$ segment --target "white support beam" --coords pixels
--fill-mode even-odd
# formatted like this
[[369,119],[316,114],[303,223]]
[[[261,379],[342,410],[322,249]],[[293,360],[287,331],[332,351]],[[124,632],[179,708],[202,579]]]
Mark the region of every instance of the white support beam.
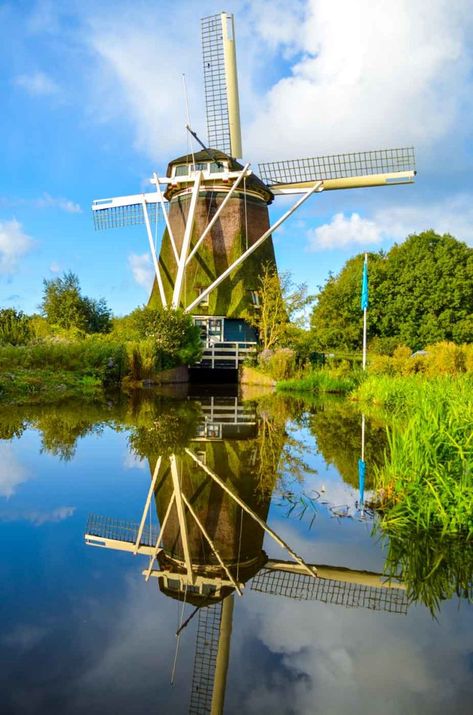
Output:
[[[311,567],[316,568],[318,578],[332,580],[345,583],[353,583],[365,586],[371,587],[391,589],[406,590],[406,585],[402,582],[390,579],[379,573],[359,570],[355,570],[342,567],[312,564]],[[264,566],[265,570],[283,571],[290,573],[300,574],[304,573],[300,566],[291,562],[269,559]]]
[[250,515],[252,519],[284,549],[289,553],[292,557],[303,569],[307,573],[313,577],[317,577],[317,572],[315,568],[306,564],[303,559],[299,556],[267,525],[265,521],[260,518],[239,496],[232,491],[218,475],[211,470],[189,449],[185,447],[185,452],[227,493],[240,507]]
[[157,282],[162,304],[163,307],[167,307],[167,303],[160,272],[159,265],[154,245],[153,237],[150,224],[146,201],[143,195],[142,201],[142,205],[146,229],[148,237]]
[[201,244],[219,218],[224,208],[244,177],[251,174],[248,170],[250,165],[249,161],[244,167],[237,179],[225,197],[222,203],[207,226],[190,253],[186,261],[186,265],[188,264],[198,250]]
[[210,547],[220,565],[225,572],[228,578],[241,597],[242,591],[227,567],[224,563],[219,553],[203,525],[189,502],[183,493],[182,498],[184,502]]
[[148,568],[146,572],[145,580],[148,581],[154,565],[157,556],[160,550],[159,545],[164,535],[165,530],[170,513],[175,500],[175,494],[173,493],[167,508],[156,543],[150,555],[150,560]]
[[153,177],[153,183],[155,183],[158,200],[161,205],[169,237],[177,265],[179,262],[179,257],[175,242],[174,236],[171,227],[166,209],[164,196],[163,196],[160,185],[160,181],[155,171]]
[[179,477],[176,457],[173,453],[170,457],[171,472],[175,497],[180,531],[181,542],[183,547],[186,566],[188,576],[192,584],[194,583],[194,577],[192,569],[192,564],[188,536],[186,518],[183,503],[183,496],[179,479]]
[[98,211],[112,208],[132,206],[142,203],[144,197],[147,204],[154,204],[159,202],[157,194],[148,192],[143,194],[131,195],[108,198],[94,200],[92,204],[92,211]]
[[163,457],[159,456],[155,467],[147,497],[143,511],[142,518],[139,527],[135,544],[135,548],[134,553],[136,556],[141,539],[149,508],[152,497],[154,493],[156,484],[160,469],[162,458]]
[[178,308],[179,306],[185,269],[194,223],[195,213],[202,176],[202,172],[196,172],[192,193],[181,250],[179,258],[178,266],[172,301],[173,308]]
[[207,288],[185,309],[185,312],[190,312],[203,300],[244,261],[288,218],[295,211],[315,192],[323,191],[323,182],[319,181],[314,184],[289,210],[237,259]]

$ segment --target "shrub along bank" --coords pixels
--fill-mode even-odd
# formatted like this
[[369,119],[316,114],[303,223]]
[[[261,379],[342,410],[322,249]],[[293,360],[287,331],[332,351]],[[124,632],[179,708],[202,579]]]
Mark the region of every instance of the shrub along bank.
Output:
[[77,395],[91,396],[95,397],[103,393],[103,388],[110,388],[157,379],[160,371],[199,360],[201,350],[199,333],[189,317],[178,311],[157,311],[141,308],[126,318],[116,321],[110,334],[81,335],[75,338],[54,335],[41,338],[33,338],[28,345],[0,345],[0,400],[4,402],[51,401]]

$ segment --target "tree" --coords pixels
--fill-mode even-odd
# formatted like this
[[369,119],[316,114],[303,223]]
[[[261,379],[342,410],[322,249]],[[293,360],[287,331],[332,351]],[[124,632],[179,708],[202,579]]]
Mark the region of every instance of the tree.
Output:
[[291,326],[302,327],[305,320],[304,310],[313,300],[312,296],[308,296],[306,284],[295,285],[289,273],[284,273],[279,276],[273,266],[265,264],[259,279],[259,288],[258,293],[259,305],[254,306],[253,310],[245,316],[249,323],[257,329],[263,350],[270,350],[285,344],[291,333]]
[[147,340],[152,344],[157,366],[162,369],[181,364],[192,364],[200,359],[202,349],[199,328],[193,324],[192,317],[180,310],[169,308],[163,308],[155,309],[147,307],[141,307],[136,309],[129,315],[114,321],[114,333],[122,339],[130,341],[140,341]]
[[31,338],[30,318],[21,311],[17,311],[11,308],[0,310],[0,345],[10,344],[15,346],[26,344]]
[[88,333],[104,333],[109,332],[111,325],[111,312],[104,299],[96,300],[82,296],[78,276],[71,271],[58,278],[44,281],[43,299],[40,308],[42,313],[46,318],[49,324],[58,326],[65,329],[75,328]]
[[[440,340],[450,340],[456,342],[469,342],[473,340],[473,250],[448,234],[441,236],[430,230],[409,236],[403,244],[393,246],[388,253],[369,254],[370,301],[368,319],[368,338],[380,345],[385,341],[391,345],[404,344],[415,350]],[[331,275],[320,291],[311,318],[311,325],[315,345],[319,350],[342,349],[352,350],[360,349],[362,338],[362,315],[360,305],[361,278],[363,255],[359,254],[348,261],[337,276]]]

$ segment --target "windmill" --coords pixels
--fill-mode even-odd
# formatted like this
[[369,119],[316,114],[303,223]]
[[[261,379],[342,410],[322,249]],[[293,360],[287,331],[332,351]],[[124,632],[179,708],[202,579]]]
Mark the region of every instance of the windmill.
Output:
[[[150,180],[154,190],[149,192],[94,201],[92,207],[96,229],[101,229],[145,223],[155,274],[149,306],[182,307],[199,326],[207,349],[203,358],[211,367],[228,366],[229,357],[236,368],[258,341],[256,333],[244,317],[259,306],[259,277],[262,265],[276,267],[272,235],[298,208],[314,194],[322,191],[412,183],[415,176],[414,150],[408,147],[311,158],[260,163],[258,175],[252,170],[249,161],[243,164],[238,161],[242,156],[235,36],[233,15],[224,12],[202,19],[203,68],[208,135],[208,147],[187,127],[202,149],[170,161],[165,177],[154,173]],[[267,208],[278,195],[301,195],[282,216],[271,225]],[[152,224],[157,226],[159,214],[164,218],[165,227],[159,251],[155,247]],[[212,348],[216,344],[222,349],[218,354]]]
[[[142,573],[146,580],[155,580],[163,594],[195,609],[186,622],[181,621],[179,635],[192,615],[197,615],[197,635],[191,691],[190,713],[222,713],[232,633],[234,594],[242,595],[246,585],[267,597],[278,596],[299,600],[317,600],[346,607],[361,607],[398,613],[407,612],[408,601],[403,584],[396,580],[387,581],[382,574],[329,565],[309,564],[295,552],[267,522],[271,493],[259,494],[255,488],[255,469],[249,455],[257,423],[254,409],[227,398],[209,398],[203,403],[202,421],[189,445],[177,453],[161,454],[151,463],[152,475],[140,522],[90,515],[84,537],[87,544],[142,555],[149,561]],[[270,560],[262,547],[265,534],[289,555],[290,560]],[[148,521],[154,500],[159,526]]]

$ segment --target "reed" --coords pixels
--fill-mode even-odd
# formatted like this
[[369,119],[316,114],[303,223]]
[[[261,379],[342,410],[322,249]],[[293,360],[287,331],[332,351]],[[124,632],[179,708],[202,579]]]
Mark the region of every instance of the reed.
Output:
[[355,395],[358,400],[372,404],[383,404],[397,419],[388,429],[388,447],[384,465],[375,471],[375,483],[383,512],[382,525],[385,530],[402,532],[412,528],[421,531],[435,529],[442,535],[462,534],[469,538],[473,536],[473,382],[470,375],[455,377],[445,376],[429,379],[418,376],[404,377],[371,377],[358,388]]
[[401,577],[405,585],[410,601],[422,603],[428,607],[433,615],[437,613],[443,600],[451,598],[456,595],[470,602],[473,600],[473,543],[457,537],[442,537],[437,531],[428,531],[420,534],[409,529],[401,531],[397,529],[387,535],[385,531],[381,539],[386,548],[385,574],[389,577]]
[[345,375],[340,375],[335,371],[324,369],[319,369],[311,372],[300,377],[281,381],[277,383],[277,389],[282,391],[320,393],[348,394],[358,386],[362,374],[355,372]]

